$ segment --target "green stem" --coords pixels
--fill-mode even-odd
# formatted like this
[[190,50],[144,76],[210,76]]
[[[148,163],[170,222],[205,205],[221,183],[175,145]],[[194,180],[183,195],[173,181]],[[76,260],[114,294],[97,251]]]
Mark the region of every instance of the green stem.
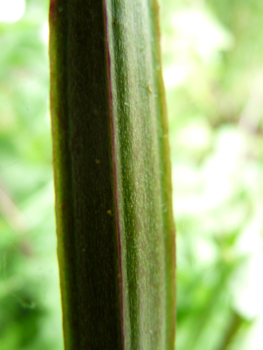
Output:
[[161,72],[157,15],[157,4],[153,1],[137,0],[131,1],[53,0],[50,9],[50,28],[51,97],[57,229],[65,345],[67,350],[86,349],[174,349],[175,311],[175,279],[174,230],[172,212],[169,152],[164,94]]

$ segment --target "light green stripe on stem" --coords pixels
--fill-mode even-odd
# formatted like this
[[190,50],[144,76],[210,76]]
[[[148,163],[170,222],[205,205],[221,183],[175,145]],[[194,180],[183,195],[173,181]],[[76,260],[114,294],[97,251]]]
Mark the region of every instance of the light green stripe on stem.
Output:
[[126,322],[125,334],[131,337],[125,337],[127,348],[136,349],[169,349],[174,347],[175,314],[175,278],[174,241],[171,199],[170,166],[165,104],[160,62],[159,37],[157,18],[157,3],[150,1],[115,1],[110,1],[107,9],[108,37],[110,56],[110,65],[115,131],[115,145],[117,161],[117,180],[122,245],[125,249],[122,259],[124,289],[127,289],[124,313]]

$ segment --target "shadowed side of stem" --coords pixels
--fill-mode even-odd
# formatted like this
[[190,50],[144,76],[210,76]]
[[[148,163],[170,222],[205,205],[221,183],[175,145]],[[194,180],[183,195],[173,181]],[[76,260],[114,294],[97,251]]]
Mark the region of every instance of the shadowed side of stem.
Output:
[[51,66],[51,100],[56,197],[56,209],[61,288],[62,294],[64,332],[66,349],[122,349],[120,273],[118,241],[114,188],[114,175],[111,132],[111,118],[108,69],[106,55],[104,7],[102,2],[75,0],[77,1],[54,1],[51,5],[50,15],[51,33],[50,44]]

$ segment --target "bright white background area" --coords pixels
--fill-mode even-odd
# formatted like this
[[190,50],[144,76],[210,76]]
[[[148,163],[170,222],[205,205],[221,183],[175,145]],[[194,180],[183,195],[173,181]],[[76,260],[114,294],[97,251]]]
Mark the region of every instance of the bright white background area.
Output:
[[9,22],[15,22],[19,20],[23,15],[25,10],[25,0],[0,0],[0,21]]

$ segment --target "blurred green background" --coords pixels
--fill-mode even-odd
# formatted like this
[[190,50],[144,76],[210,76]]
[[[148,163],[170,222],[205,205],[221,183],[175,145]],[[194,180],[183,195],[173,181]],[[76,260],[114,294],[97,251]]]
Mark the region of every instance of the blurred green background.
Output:
[[[263,107],[263,0],[160,0],[164,80],[166,85],[172,157],[174,209],[177,229],[177,350],[263,350],[263,282],[261,270],[263,270],[262,238],[263,224]],[[62,350],[61,317],[55,234],[50,121],[48,109],[49,79],[48,56],[48,0],[0,0],[0,268],[0,350]]]

